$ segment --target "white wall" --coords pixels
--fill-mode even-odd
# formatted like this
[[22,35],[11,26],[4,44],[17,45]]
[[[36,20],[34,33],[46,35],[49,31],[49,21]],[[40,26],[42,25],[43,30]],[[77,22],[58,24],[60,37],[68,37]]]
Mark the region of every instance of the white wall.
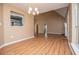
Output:
[[[26,38],[29,38],[34,36],[34,17],[32,15],[28,15],[27,12],[23,11],[23,10],[13,6],[6,4],[4,4],[3,9],[3,14],[4,28],[4,44],[8,43],[19,40]],[[10,19],[10,11],[13,11],[21,14],[24,15],[24,19],[23,20],[24,24],[23,25],[25,26],[11,26]]]
[[79,56],[79,50],[78,46],[79,48],[78,44],[78,40],[79,34],[77,37],[77,33],[78,33],[77,29],[78,23],[77,25],[78,21],[76,20],[79,20],[77,17],[79,17],[77,13],[78,13],[78,5],[79,4],[76,3],[72,4],[72,41],[71,45],[76,54],[78,54]]
[[72,4],[72,43],[76,44],[77,39],[76,41],[77,38],[76,37],[76,30],[77,18],[77,4]]
[[77,34],[78,38],[78,49],[79,47],[79,3],[76,5],[78,5],[77,12],[77,29],[78,33],[77,31],[78,36]]

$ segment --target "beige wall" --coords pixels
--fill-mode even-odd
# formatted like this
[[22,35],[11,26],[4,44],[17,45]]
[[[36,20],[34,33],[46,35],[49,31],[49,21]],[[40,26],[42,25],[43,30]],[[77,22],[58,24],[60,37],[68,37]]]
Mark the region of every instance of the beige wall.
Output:
[[2,12],[3,8],[2,6],[4,5],[0,4],[0,46],[4,43],[3,40],[4,42],[3,37],[3,18],[2,20],[3,10]]
[[68,37],[69,42],[73,41],[72,40],[72,7],[70,3],[69,5],[67,15],[67,25]]
[[51,12],[45,12],[47,13],[40,14],[37,16],[35,16],[35,20],[38,20],[36,21],[39,27],[39,33],[44,33],[44,24],[47,24],[48,28],[48,33],[51,34],[63,34],[64,32],[64,18],[60,15],[54,11],[49,11]]
[[[29,38],[34,36],[34,31],[33,33],[34,29],[33,31],[34,27],[34,20],[32,15],[28,15],[27,12],[23,11],[23,10],[13,6],[6,4],[4,4],[3,9],[3,14],[4,28],[4,42],[5,44],[8,43],[19,40],[26,38]],[[14,11],[23,15],[24,15],[24,20],[23,18],[24,26],[11,26],[10,19],[10,11]]]

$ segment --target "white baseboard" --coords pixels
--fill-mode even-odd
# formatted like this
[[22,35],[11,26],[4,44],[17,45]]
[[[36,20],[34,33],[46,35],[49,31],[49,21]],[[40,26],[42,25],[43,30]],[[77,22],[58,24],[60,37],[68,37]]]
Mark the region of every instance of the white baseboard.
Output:
[[48,34],[65,34],[63,33],[54,33],[48,32]]
[[72,42],[71,45],[76,55],[79,55],[79,50]]
[[73,55],[75,55],[75,53],[71,45],[72,44],[68,42],[69,47]]
[[33,36],[31,37],[30,37],[22,39],[15,41],[8,43],[1,45],[0,48],[2,48],[9,45],[16,43],[29,39],[34,38],[34,36]]
[[2,44],[0,47],[1,50],[2,46]]
[[[65,33],[52,33],[48,32],[47,34],[60,34],[60,35]],[[43,33],[38,33],[41,34],[45,34]]]

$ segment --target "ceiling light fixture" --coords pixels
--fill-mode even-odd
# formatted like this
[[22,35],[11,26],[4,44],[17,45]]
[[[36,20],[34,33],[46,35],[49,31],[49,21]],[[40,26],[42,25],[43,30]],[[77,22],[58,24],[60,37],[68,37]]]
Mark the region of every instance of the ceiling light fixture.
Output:
[[36,15],[34,11],[33,14],[34,15]]
[[37,11],[37,16],[39,13],[39,11]]
[[31,11],[28,10],[28,14],[31,14]]
[[38,8],[35,8],[35,11],[38,11]]
[[29,11],[32,11],[32,9],[33,8],[29,7]]
[[28,13],[28,14],[37,15],[39,14],[38,8],[34,8],[34,9],[30,7],[29,6]]

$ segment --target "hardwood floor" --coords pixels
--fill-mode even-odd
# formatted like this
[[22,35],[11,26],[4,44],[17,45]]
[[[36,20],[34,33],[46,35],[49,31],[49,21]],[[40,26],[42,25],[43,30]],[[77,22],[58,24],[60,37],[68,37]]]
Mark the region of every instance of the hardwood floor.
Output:
[[46,37],[45,39],[43,35],[39,35],[39,36],[32,39],[30,39],[14,44],[10,45],[5,47],[0,50],[2,55],[72,55],[72,54],[68,45],[68,43],[67,39],[64,39],[66,38],[62,35],[49,35],[49,36],[46,40]]

